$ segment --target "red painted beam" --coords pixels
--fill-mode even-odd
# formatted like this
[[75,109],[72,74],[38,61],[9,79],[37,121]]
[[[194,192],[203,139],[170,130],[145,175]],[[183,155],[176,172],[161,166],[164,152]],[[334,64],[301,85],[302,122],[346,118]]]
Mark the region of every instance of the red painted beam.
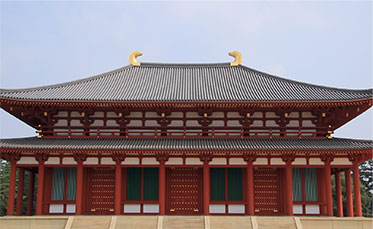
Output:
[[336,198],[337,212],[337,216],[339,217],[343,217],[343,202],[342,198],[341,181],[341,177],[339,172],[338,171],[335,175],[336,191]]
[[10,173],[9,190],[8,198],[7,215],[13,215],[14,213],[14,203],[15,195],[16,177],[16,161],[12,161],[14,162],[11,162]]
[[355,205],[355,216],[359,217],[362,216],[362,209],[361,196],[360,185],[360,181],[359,172],[358,163],[354,163],[353,166],[353,177],[354,187]]
[[27,210],[27,215],[30,216],[32,215],[33,209],[34,190],[34,188],[35,172],[33,171],[32,170],[29,174],[29,180],[28,193]]
[[352,191],[351,174],[351,169],[347,169],[345,172],[345,180],[346,194],[346,198],[347,216],[349,217],[353,217],[353,202]]
[[23,168],[19,168],[19,171],[18,176],[19,174],[18,180],[18,184],[17,199],[16,214],[17,216],[21,216],[22,214],[23,198],[24,188],[24,176],[25,170]]

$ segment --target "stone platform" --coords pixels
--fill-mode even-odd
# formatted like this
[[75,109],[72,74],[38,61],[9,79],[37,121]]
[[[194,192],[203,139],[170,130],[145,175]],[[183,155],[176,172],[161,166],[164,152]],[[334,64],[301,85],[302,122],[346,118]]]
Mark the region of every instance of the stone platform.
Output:
[[0,217],[0,229],[88,229],[181,229],[278,229],[336,229],[373,229],[373,219],[360,217],[349,218],[325,217],[292,217],[284,216],[278,217],[254,216],[32,216],[28,217],[20,216],[8,216],[4,217]]

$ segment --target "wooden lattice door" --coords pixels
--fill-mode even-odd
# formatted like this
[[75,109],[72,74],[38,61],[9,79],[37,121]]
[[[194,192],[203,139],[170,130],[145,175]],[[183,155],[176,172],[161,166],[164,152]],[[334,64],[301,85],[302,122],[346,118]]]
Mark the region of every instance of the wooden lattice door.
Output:
[[254,170],[254,198],[255,214],[260,215],[276,215],[280,213],[280,206],[279,202],[281,194],[280,187],[281,187],[280,182],[280,173],[279,169],[273,168],[258,168]]
[[105,168],[89,168],[87,172],[87,179],[88,177],[87,184],[87,214],[102,215],[114,214],[114,200],[115,178],[115,172],[114,168],[103,167]]
[[169,168],[167,171],[167,196],[168,196],[166,208],[167,214],[188,215],[198,214],[202,214],[202,173],[201,169],[195,168]]

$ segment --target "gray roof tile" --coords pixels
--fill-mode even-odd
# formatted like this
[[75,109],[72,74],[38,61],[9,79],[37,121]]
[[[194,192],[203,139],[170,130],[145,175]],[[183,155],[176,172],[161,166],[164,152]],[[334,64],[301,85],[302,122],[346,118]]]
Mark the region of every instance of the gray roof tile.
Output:
[[50,149],[57,150],[61,149],[84,150],[187,150],[249,150],[272,150],[276,151],[297,150],[308,150],[312,151],[323,150],[350,150],[373,149],[373,141],[367,140],[359,140],[338,138],[328,139],[109,139],[105,138],[101,139],[68,139],[63,138],[59,139],[47,138],[39,139],[35,137],[29,137],[31,138],[0,139],[0,151],[11,148],[14,149]]
[[24,100],[50,100],[73,101],[132,101],[136,102],[143,101],[148,102],[152,101],[175,102],[226,102],[274,101],[338,101],[363,99],[373,97],[372,89],[364,90],[355,90],[339,89],[308,84],[285,79],[260,72],[244,66],[231,66],[227,63],[219,64],[160,64],[142,63],[142,66],[127,66],[110,72],[84,79],[61,84],[35,88],[11,90],[0,89],[0,98],[4,98]]

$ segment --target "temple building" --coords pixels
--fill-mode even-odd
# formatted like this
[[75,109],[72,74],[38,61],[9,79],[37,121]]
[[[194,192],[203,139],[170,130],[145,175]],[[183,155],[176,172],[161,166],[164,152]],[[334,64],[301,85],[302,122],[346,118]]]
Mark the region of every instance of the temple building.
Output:
[[[141,63],[136,59],[142,53],[131,52],[129,65],[100,75],[65,83],[28,89],[0,89],[0,101],[2,109],[36,129],[37,137],[0,139],[1,158],[7,160],[11,165],[8,205],[8,215],[21,215],[25,173],[30,173],[27,209],[27,214],[46,215],[114,215],[137,214],[183,215],[302,215],[333,216],[333,199],[332,178],[336,183],[336,196],[337,216],[362,216],[358,163],[372,158],[373,141],[331,137],[333,132],[371,107],[373,95],[372,90],[350,90],[314,85],[281,78],[243,66],[240,53],[236,51],[229,54],[236,59],[230,63],[206,64],[177,64]],[[346,203],[342,204],[341,183],[341,173],[345,174]],[[33,196],[34,182],[37,195]]]

